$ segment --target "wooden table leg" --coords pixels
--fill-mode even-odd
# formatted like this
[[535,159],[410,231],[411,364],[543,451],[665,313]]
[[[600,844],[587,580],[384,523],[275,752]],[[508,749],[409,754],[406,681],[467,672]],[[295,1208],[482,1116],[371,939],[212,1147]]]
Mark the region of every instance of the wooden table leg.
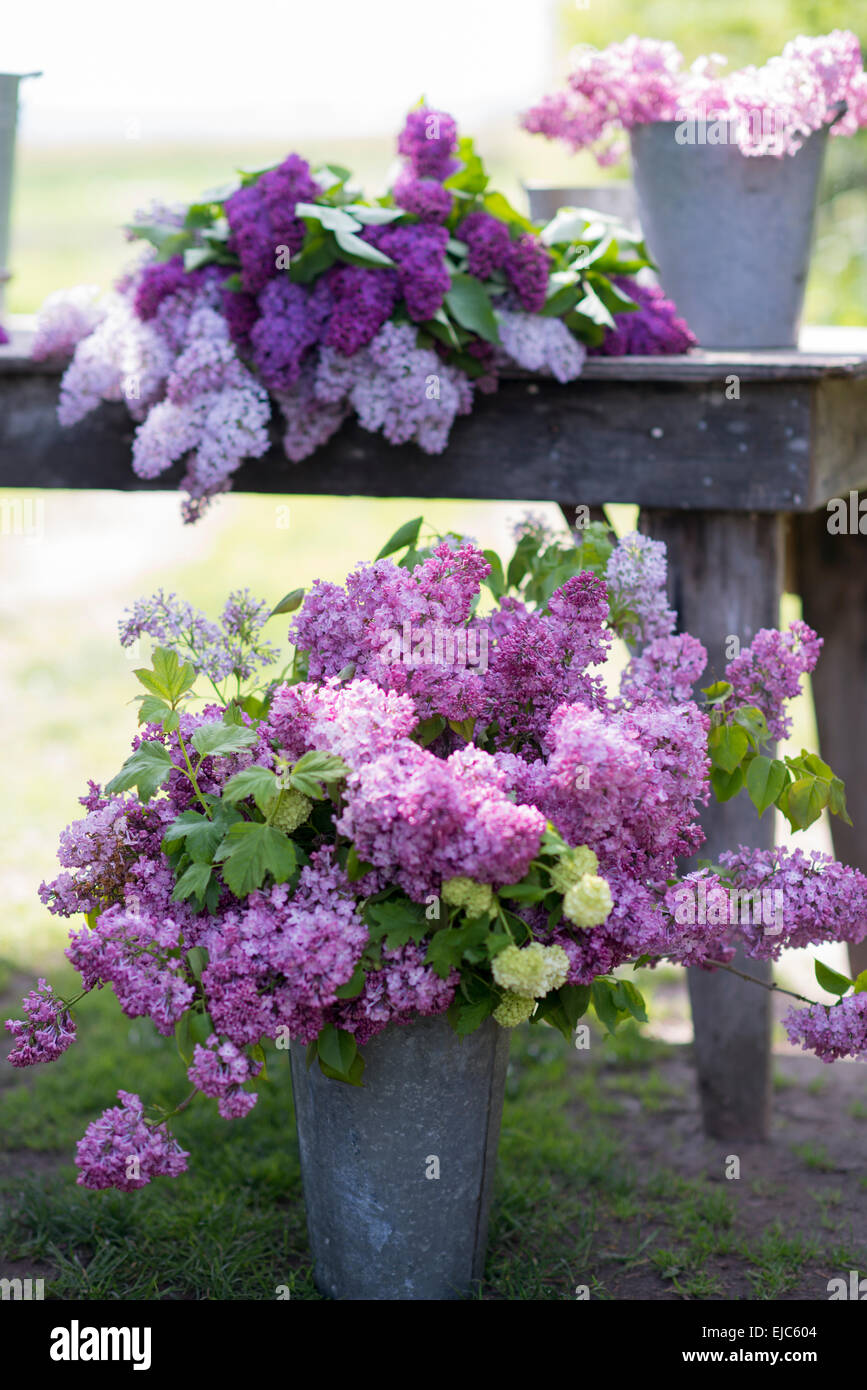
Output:
[[[780,515],[647,510],[641,510],[641,530],[668,546],[670,600],[678,613],[679,628],[700,639],[708,651],[708,668],[701,686],[721,677],[729,656],[726,647],[733,637],[745,648],[760,628],[777,626],[782,582],[783,550],[783,519]],[[769,1135],[771,1114],[771,993],[721,971],[712,972],[694,968],[688,972],[694,1031],[694,1050],[705,1132],[715,1138],[761,1140]],[[773,845],[774,825],[770,812],[760,821],[744,791],[728,803],[711,802],[701,818],[707,838],[699,855],[714,860],[720,851],[743,845],[769,847]],[[763,981],[771,978],[771,964],[744,960],[740,953],[734,963]]]
[[[794,580],[802,597],[804,619],[825,641],[812,679],[821,754],[846,783],[848,810],[854,826],[848,826],[835,816],[831,822],[835,856],[867,873],[867,534],[831,534],[828,529],[829,514],[824,510],[795,517],[793,531]],[[867,941],[848,949],[852,974],[867,970]],[[867,530],[867,506],[863,523]]]

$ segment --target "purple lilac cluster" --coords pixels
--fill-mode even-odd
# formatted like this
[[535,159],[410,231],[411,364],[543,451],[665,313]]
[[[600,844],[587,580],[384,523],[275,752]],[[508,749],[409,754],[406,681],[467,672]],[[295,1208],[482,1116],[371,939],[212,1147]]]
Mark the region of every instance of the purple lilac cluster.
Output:
[[76,1027],[63,1000],[59,999],[44,978],[39,978],[36,989],[29,992],[21,1002],[27,1020],[7,1020],[5,1026],[15,1039],[15,1044],[6,1059],[12,1066],[23,1067],[56,1060],[76,1039]]
[[613,282],[639,306],[637,310],[614,315],[616,327],[607,329],[601,345],[587,349],[591,355],[669,355],[685,353],[697,343],[695,336],[678,313],[676,307],[659,286],[653,285],[646,286],[626,277],[614,277]]
[[791,728],[791,719],[785,712],[784,701],[799,695],[801,675],[810,673],[815,667],[823,642],[804,621],[795,620],[784,633],[774,629],[760,629],[752,643],[728,664],[725,671],[725,678],[734,687],[728,703],[755,705],[765,714],[772,741],[786,738]]
[[[484,714],[484,686],[479,670],[488,637],[482,624],[471,621],[472,604],[491,566],[475,546],[462,544],[456,551],[442,541],[431,556],[410,571],[387,560],[359,566],[346,580],[345,588],[317,581],[289,633],[297,646],[310,651],[309,674],[313,680],[335,676],[351,664],[357,678],[367,678],[383,688],[413,697],[418,719],[437,714],[456,721]],[[431,639],[425,652],[425,634]]]
[[262,174],[256,181],[244,185],[230,196],[225,203],[225,213],[231,232],[227,246],[240,259],[242,290],[258,294],[277,275],[279,250],[284,246],[291,255],[300,251],[305,238],[305,224],[296,214],[296,204],[314,201],[321,191],[311,173],[308,163],[296,154],[291,154],[281,165]]
[[782,1021],[790,1041],[815,1054],[824,1062],[829,1063],[848,1056],[864,1059],[867,1055],[867,993],[862,992],[847,997],[830,1006],[817,1003],[806,1009],[790,1009]]
[[809,134],[833,122],[845,103],[845,115],[831,127],[831,134],[852,134],[867,122],[867,84],[858,37],[850,31],[835,30],[826,36],[799,36],[761,68],[749,67],[724,75],[725,60],[716,54],[697,59],[688,69],[675,43],[634,36],[598,51],[587,44],[578,48],[565,90],[546,96],[521,119],[526,130],[566,142],[574,150],[594,146],[599,164],[611,164],[624,155],[623,133],[635,126],[656,121],[723,120],[732,124],[733,136],[744,156],[795,154]]
[[144,1106],[137,1095],[119,1089],[117,1095],[122,1105],[107,1109],[98,1120],[91,1123],[77,1146],[76,1163],[79,1169],[78,1184],[91,1189],[113,1188],[127,1192],[138,1190],[158,1176],[176,1176],[186,1171],[189,1153],[182,1150],[164,1124],[151,1125],[144,1120]]
[[648,643],[639,655],[633,655],[621,678],[620,687],[622,695],[634,703],[660,699],[665,703],[681,703],[692,699],[693,689],[706,668],[707,654],[703,645],[688,633],[656,638]]
[[498,315],[499,334],[502,351],[508,360],[527,371],[551,376],[562,383],[573,380],[580,376],[588,350],[574,336],[560,319],[551,316],[503,310]]
[[784,948],[793,949],[842,939],[857,944],[867,936],[867,877],[858,870],[835,861],[828,855],[815,850],[808,856],[802,851],[780,847],[770,850],[748,849],[742,846],[735,852],[724,851],[718,858],[737,889],[767,895],[779,893],[782,910],[782,931],[769,931],[767,923],[741,923],[738,932],[748,954],[758,959],[777,959]]

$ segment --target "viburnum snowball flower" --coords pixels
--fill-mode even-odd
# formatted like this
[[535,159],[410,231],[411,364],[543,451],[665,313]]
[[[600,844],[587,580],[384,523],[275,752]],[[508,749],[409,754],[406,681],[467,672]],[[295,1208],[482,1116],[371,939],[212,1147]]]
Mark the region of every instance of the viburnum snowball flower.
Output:
[[508,946],[494,957],[492,968],[493,977],[500,986],[524,999],[535,999],[543,997],[566,981],[569,971],[569,959],[560,946],[545,946],[535,941],[522,948],[515,945]]
[[564,896],[570,888],[577,883],[586,875],[596,875],[599,866],[597,855],[588,845],[576,846],[558,859],[550,874],[552,886]]
[[575,925],[582,928],[591,928],[601,925],[609,916],[614,905],[609,884],[606,879],[596,874],[586,873],[577,882],[570,885],[564,897],[563,910],[564,916]]
[[493,893],[489,884],[475,882],[469,878],[457,876],[443,882],[442,891],[443,902],[464,909],[468,917],[478,917],[489,911],[493,904]]
[[290,788],[281,791],[277,806],[270,818],[270,823],[285,833],[290,834],[301,825],[308,820],[313,804],[310,799],[298,791]]
[[493,1017],[500,1026],[507,1028],[512,1028],[518,1026],[532,1015],[536,1006],[536,997],[527,998],[512,992],[506,992],[500,1003],[493,1011]]

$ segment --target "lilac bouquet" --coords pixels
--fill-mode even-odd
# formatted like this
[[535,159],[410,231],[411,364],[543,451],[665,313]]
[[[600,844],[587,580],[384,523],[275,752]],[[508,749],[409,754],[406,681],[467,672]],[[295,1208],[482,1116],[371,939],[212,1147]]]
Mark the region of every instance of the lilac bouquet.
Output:
[[[137,424],[131,462],[139,477],[154,478],[182,463],[186,519],[194,520],[212,495],[227,489],[241,463],[269,451],[274,411],[283,417],[283,447],[289,460],[300,461],[326,442],[349,416],[394,444],[412,442],[429,454],[443,451],[456,416],[471,411],[475,392],[495,391],[500,371],[519,368],[570,382],[580,374],[587,351],[684,352],[695,339],[662,294],[639,291],[631,277],[649,264],[645,247],[627,229],[574,216],[568,228],[538,229],[492,189],[479,156],[448,114],[423,107],[410,112],[397,144],[404,164],[388,195],[367,202],[349,188],[349,170],[331,166],[314,170],[296,153],[272,169],[243,174],[233,187],[213,190],[187,208],[154,208],[134,219],[127,236],[145,242],[144,256],[107,297],[88,285],[49,296],[38,318],[34,358],[74,354],[60,385],[59,420],[71,427],[104,401],[124,401]],[[635,333],[623,325],[634,315]]]
[[[148,1017],[160,1034],[175,1034],[191,1089],[176,1111],[199,1095],[214,1099],[227,1120],[248,1114],[265,1079],[263,1041],[299,1044],[334,1082],[363,1085],[363,1045],[384,1028],[443,1013],[462,1036],[492,1017],[499,1026],[548,1023],[567,1037],[590,1007],[606,1029],[646,1016],[641,994],[622,966],[666,961],[725,969],[738,943],[755,959],[777,958],[782,949],[867,935],[867,877],[822,855],[738,848],[681,876],[677,864],[702,846],[698,807],[747,791],[760,814],[775,803],[795,827],[808,825],[824,807],[846,816],[843,785],[814,753],[779,760],[761,750],[788,729],[784,705],[819,656],[820,640],[803,624],[763,633],[695,698],[707,653],[689,634],[678,634],[665,593],[665,547],[635,533],[614,544],[605,526],[591,525],[567,542],[526,523],[509,564],[455,534],[426,537],[419,518],[400,529],[373,563],[360,564],[341,585],[319,581],[269,609],[244,591],[230,596],[219,624],[164,593],[138,603],[121,624],[121,642],[154,639],[151,665],[138,669],[140,729],[125,765],[104,789],[91,781],[84,812],[60,837],[60,874],[39,891],[50,912],[84,918],[66,951],[88,991],[110,985],[128,1017]],[[79,1184],[130,1190],[184,1170],[188,1158],[167,1127],[169,1116],[124,1090],[78,1144]],[[841,1000],[789,1014],[788,1033],[827,1060],[867,1050],[864,978],[852,982],[817,962],[818,979]],[[13,1066],[55,1061],[75,1042],[74,999],[61,999],[42,978],[24,1001],[25,1019],[10,1021]],[[261,635],[269,617],[292,612],[292,664],[273,676],[278,650]],[[606,687],[605,667],[615,632],[627,641],[632,655],[617,690]],[[746,897],[753,915],[731,909]]]
[[[594,147],[599,164],[613,164],[625,154],[623,134],[636,125],[659,121],[709,122],[708,143],[735,140],[743,154],[751,156],[794,154],[809,134],[829,124],[833,135],[853,134],[867,122],[867,84],[858,37],[850,31],[836,30],[822,37],[801,36],[786,44],[782,53],[759,68],[751,66],[725,74],[725,58],[717,54],[701,57],[687,68],[675,43],[634,36],[599,51],[589,46],[578,47],[565,90],[546,96],[521,119],[526,130],[565,141],[573,150]],[[710,138],[714,124],[720,131]]]

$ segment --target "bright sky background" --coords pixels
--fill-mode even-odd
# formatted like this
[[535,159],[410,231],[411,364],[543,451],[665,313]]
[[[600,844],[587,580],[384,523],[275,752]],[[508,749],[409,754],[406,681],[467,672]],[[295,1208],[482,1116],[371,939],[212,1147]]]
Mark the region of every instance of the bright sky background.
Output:
[[28,141],[202,138],[286,133],[287,138],[348,133],[363,136],[394,132],[403,114],[423,93],[431,104],[451,110],[465,129],[513,115],[548,85],[555,67],[555,0],[240,0],[76,0],[38,0],[30,5],[10,2],[5,7],[0,62],[7,73],[42,69],[43,77],[22,85],[21,135]]

